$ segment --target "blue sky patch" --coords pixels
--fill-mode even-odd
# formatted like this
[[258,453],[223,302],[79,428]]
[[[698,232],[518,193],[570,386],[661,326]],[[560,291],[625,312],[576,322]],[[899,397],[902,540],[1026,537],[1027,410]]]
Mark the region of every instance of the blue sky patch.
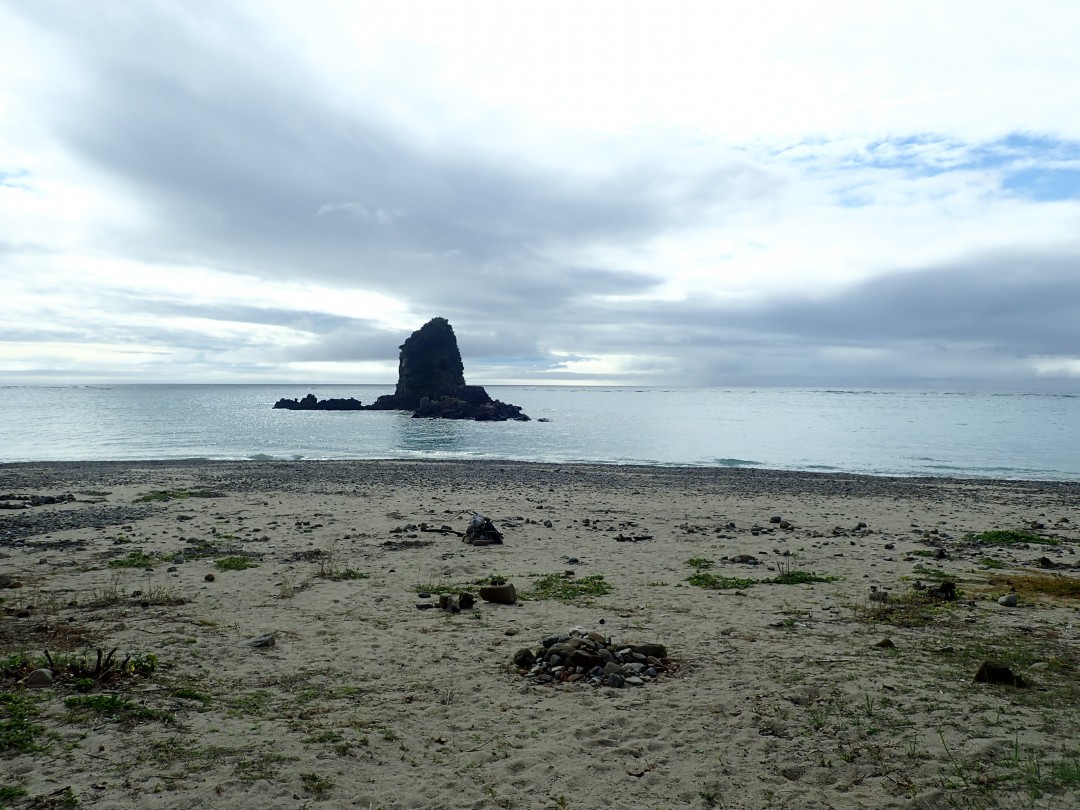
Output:
[[1069,199],[1080,199],[1080,168],[1049,168],[1033,167],[1010,173],[1003,181],[1003,189],[1028,198],[1040,201],[1057,201]]

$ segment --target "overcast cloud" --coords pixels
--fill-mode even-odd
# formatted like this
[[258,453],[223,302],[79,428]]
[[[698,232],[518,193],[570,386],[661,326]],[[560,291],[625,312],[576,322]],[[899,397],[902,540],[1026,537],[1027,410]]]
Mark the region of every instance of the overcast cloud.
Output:
[[401,340],[434,315],[446,316],[456,328],[470,382],[702,385],[917,386],[1070,391],[1080,389],[1080,6],[1066,0],[881,4],[842,1],[725,3],[285,2],[226,0],[93,3],[0,1],[0,381],[79,381],[391,383]]

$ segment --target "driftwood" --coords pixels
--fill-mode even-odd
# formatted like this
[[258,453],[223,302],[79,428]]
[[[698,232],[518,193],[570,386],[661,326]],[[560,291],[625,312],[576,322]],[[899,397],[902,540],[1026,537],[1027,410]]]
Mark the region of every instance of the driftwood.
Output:
[[464,536],[464,533],[455,530],[448,526],[444,526],[437,528],[429,526],[426,524],[421,524],[419,528],[421,532],[448,534],[452,534],[458,536]]

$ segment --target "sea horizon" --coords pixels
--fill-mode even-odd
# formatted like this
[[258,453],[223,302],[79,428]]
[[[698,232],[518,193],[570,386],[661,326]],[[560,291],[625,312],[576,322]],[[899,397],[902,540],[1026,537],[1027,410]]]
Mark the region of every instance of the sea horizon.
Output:
[[708,467],[744,466],[768,469],[908,476],[931,476],[1080,481],[1080,395],[1069,393],[742,386],[713,387],[558,385],[486,385],[492,396],[521,406],[533,421],[502,423],[415,419],[405,412],[282,411],[271,408],[279,398],[353,396],[366,403],[393,390],[393,384],[229,383],[71,383],[0,386],[0,408],[7,417],[0,429],[0,462],[199,459],[216,460],[416,459],[437,458]]

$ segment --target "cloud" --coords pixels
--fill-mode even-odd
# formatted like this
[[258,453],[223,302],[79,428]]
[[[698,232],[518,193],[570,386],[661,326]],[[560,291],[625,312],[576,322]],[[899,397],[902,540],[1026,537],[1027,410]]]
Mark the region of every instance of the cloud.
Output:
[[331,381],[390,382],[400,341],[428,318],[442,314],[457,327],[470,379],[699,384],[886,384],[953,380],[972,385],[1070,384],[1078,287],[1076,224],[1080,215],[1080,90],[1059,81],[1080,66],[1073,44],[1080,14],[1067,3],[1047,3],[1045,15],[1012,15],[1006,4],[877,6],[831,0],[813,6],[771,1],[744,8],[690,2],[676,15],[657,3],[515,9],[477,1],[452,10],[437,2],[379,11],[328,2],[298,12],[290,3],[95,4],[93,8],[45,1],[0,4],[0,48],[14,56],[0,88],[0,176],[0,264],[9,301],[0,316],[0,367],[34,377],[67,346],[89,374],[126,376],[136,366],[163,379],[292,379],[314,369]]

